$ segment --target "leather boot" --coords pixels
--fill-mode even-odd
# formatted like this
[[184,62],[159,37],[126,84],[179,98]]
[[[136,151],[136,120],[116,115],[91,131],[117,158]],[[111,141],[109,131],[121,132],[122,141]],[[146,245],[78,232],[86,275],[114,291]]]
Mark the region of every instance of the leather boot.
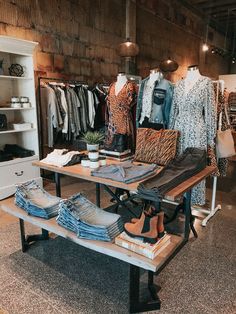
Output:
[[115,151],[120,152],[124,152],[127,148],[127,135],[119,134],[115,134],[116,139],[115,146]]
[[157,229],[157,224],[158,216],[149,217],[146,213],[142,213],[142,214],[139,220],[135,223],[127,223],[123,226],[127,234],[132,237],[137,237],[143,239],[144,242],[149,242],[147,243],[155,244],[157,241],[158,236]]
[[165,233],[164,230],[164,212],[161,212],[157,214],[158,218],[157,224],[158,236],[159,239],[163,237]]
[[[155,215],[159,216],[158,217],[157,222],[157,226],[156,226],[158,234],[158,239],[162,238],[164,235],[165,234],[164,229],[164,212],[161,212]],[[141,218],[132,218],[131,221],[132,224],[137,223],[137,221]],[[152,214],[150,213],[149,213],[150,215]]]

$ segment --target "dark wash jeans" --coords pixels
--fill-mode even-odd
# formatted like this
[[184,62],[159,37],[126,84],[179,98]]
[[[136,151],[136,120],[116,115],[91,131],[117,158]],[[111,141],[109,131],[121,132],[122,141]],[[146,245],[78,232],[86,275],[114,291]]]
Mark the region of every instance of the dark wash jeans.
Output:
[[196,148],[187,148],[181,156],[171,162],[159,173],[154,177],[147,180],[139,184],[138,189],[138,194],[141,198],[155,202],[162,199],[167,192],[202,170],[206,167],[207,163],[207,158],[206,151]]

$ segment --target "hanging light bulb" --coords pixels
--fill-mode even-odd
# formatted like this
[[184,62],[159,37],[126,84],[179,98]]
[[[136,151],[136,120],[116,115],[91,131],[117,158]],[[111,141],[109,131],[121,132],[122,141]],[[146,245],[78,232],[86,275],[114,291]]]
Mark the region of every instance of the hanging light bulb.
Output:
[[236,60],[236,58],[233,58],[232,60],[232,64],[235,64]]
[[202,46],[202,50],[203,52],[207,52],[209,49],[209,47],[205,42]]

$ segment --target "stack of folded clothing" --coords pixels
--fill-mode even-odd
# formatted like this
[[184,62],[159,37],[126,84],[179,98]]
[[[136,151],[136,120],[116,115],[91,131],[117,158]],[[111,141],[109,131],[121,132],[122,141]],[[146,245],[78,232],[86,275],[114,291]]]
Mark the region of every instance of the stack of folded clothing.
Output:
[[34,154],[36,153],[32,150],[26,149],[18,145],[14,144],[6,144],[4,148],[4,152],[8,154],[11,154],[13,157],[20,158],[28,157],[36,155]]
[[207,158],[206,151],[196,148],[187,148],[184,153],[164,167],[163,170],[154,177],[146,181],[139,184],[138,189],[138,194],[141,198],[153,201],[163,198],[166,193],[183,182],[196,174],[204,169],[207,165]]
[[66,200],[62,200],[60,203],[59,216],[58,214],[57,220],[58,224],[74,232],[81,238],[94,240],[109,241],[113,241],[113,239],[123,231],[123,223],[120,215],[115,214],[106,212],[98,207],[81,194],[80,193],[73,196]]
[[54,149],[53,152],[48,154],[47,157],[42,160],[41,161],[41,162],[59,167],[68,166],[76,164],[81,162],[82,157],[83,157],[86,155],[77,151],[69,151],[66,149]]
[[101,167],[97,170],[92,171],[91,174],[93,176],[104,178],[121,182],[128,184],[134,182],[142,180],[151,176],[155,175],[156,171],[159,167],[155,164],[146,165],[140,164],[133,164],[132,162],[128,161],[126,162],[121,163],[123,164],[114,164],[106,166]]
[[48,219],[57,215],[58,214],[60,198],[51,195],[43,189],[33,180],[17,186],[15,197],[15,204],[26,211],[30,215],[43,218]]

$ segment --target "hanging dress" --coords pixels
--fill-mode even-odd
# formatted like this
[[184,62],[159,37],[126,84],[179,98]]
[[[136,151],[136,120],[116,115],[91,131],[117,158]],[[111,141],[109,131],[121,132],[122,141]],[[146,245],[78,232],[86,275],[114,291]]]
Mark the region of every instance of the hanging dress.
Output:
[[136,102],[137,96],[137,85],[131,82],[127,81],[116,96],[115,89],[116,82],[111,84],[108,92],[107,101],[107,109],[108,113],[107,120],[108,118],[107,125],[107,134],[105,142],[107,146],[111,145],[115,134],[120,134],[130,136],[132,139],[133,144],[134,142],[134,124],[132,110],[133,107]]
[[[214,148],[214,141],[216,134],[216,115],[213,84],[209,77],[200,76],[199,78],[187,92],[186,87],[186,79],[179,81],[175,86],[173,99],[170,116],[169,128],[179,130],[180,134],[178,142],[178,154],[181,154],[187,147],[194,147],[206,150],[209,146]],[[192,204],[205,205],[205,179],[192,189]]]

